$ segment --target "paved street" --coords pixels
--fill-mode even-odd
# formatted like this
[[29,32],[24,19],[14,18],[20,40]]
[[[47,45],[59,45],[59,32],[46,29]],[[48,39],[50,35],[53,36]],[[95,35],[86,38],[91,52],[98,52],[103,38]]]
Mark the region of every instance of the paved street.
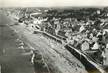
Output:
[[[19,46],[19,42],[15,40],[19,39],[18,38],[18,36],[12,31],[14,30],[12,30],[7,26],[5,25],[8,24],[11,22],[8,18],[7,20],[7,17],[5,15],[1,14],[0,15],[0,61],[1,69],[2,73],[34,73],[33,70],[34,72],[33,66],[30,62],[30,57],[32,56],[28,55],[22,55],[23,52],[24,54],[24,50],[18,48]],[[26,45],[25,48],[28,48]]]

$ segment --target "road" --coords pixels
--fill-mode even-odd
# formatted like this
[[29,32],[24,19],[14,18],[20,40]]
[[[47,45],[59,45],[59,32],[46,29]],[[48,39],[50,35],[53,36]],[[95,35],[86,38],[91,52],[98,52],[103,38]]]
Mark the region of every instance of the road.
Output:
[[[19,46],[19,42],[15,40],[19,39],[18,38],[17,34],[7,26],[5,25],[8,24],[12,21],[6,17],[6,16],[1,13],[0,14],[0,61],[1,69],[1,73],[34,73],[34,69],[32,64],[30,62],[31,55],[22,55],[23,52],[24,54],[24,50],[18,48]],[[26,44],[25,48],[28,48]]]

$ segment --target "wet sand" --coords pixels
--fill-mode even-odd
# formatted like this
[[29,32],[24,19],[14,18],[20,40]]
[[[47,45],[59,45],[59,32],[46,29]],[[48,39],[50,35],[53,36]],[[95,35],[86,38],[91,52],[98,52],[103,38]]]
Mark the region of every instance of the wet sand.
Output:
[[[19,42],[17,42],[15,41],[19,38],[16,33],[7,26],[5,25],[8,24],[11,22],[5,15],[1,14],[0,15],[0,58],[1,72],[4,73],[34,73],[34,69],[32,64],[30,62],[31,55],[22,55],[23,52],[24,54],[23,50],[18,48],[19,46]],[[26,48],[28,47],[26,46],[25,46]]]

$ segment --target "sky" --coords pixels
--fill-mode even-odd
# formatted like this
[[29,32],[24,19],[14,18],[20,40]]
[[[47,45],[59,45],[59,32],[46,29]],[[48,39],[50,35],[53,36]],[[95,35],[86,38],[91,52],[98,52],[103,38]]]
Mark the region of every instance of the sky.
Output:
[[108,6],[108,0],[0,0],[0,7],[58,7],[71,6],[75,6],[73,7],[79,6],[77,7],[84,6]]

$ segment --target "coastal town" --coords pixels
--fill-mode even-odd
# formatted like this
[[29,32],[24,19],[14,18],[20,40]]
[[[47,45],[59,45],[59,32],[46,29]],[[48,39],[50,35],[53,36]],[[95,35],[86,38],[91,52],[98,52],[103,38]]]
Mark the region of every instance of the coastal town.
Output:
[[[14,59],[17,57],[23,66],[23,63],[25,64],[25,72],[21,72],[19,73],[33,73],[33,72],[37,73],[107,73],[108,71],[108,7],[96,8],[45,8],[40,8],[30,7],[26,8],[1,8],[0,10],[1,14],[0,23],[0,32],[1,30],[0,37],[1,37],[0,42],[0,59],[1,71],[2,71],[2,67],[6,62],[2,61],[1,59],[8,56],[9,55],[15,56],[15,55],[20,54],[20,55],[22,59],[20,60],[20,57],[17,56]],[[15,42],[12,48],[8,49],[11,46],[7,45],[3,46],[3,45],[9,42],[12,43],[13,40]],[[29,60],[27,59],[22,58],[22,56],[26,56],[30,59]],[[15,39],[10,41],[6,41],[6,40],[10,40],[7,38]],[[27,70],[29,65],[30,70],[27,72],[26,68],[27,68]],[[12,72],[10,71],[10,73],[17,73],[19,72]],[[7,64],[4,69],[7,68]],[[9,73],[9,72],[2,72],[4,73]],[[26,61],[28,65],[26,66]],[[34,71],[32,72],[28,72],[30,71]],[[5,43],[3,43],[4,41],[5,40]],[[22,62],[23,59],[25,60]],[[10,32],[8,30],[9,28]],[[7,33],[7,34],[4,33],[8,32]],[[15,38],[12,37],[15,36]],[[5,38],[4,39],[4,40],[1,39]],[[22,69],[22,71],[23,71],[23,67]],[[7,19],[2,19],[5,18]],[[10,37],[5,37],[8,36]]]

